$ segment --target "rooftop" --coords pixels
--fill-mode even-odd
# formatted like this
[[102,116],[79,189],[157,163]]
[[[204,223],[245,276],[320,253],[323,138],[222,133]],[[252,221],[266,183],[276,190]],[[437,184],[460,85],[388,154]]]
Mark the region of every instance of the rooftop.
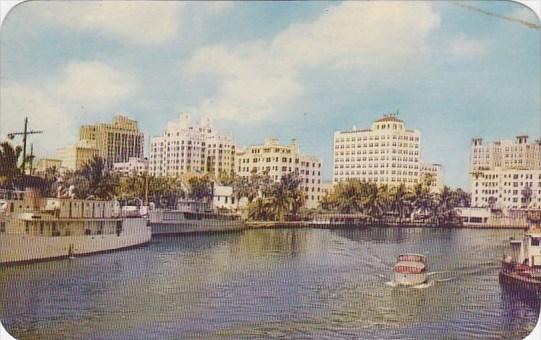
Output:
[[385,115],[381,118],[375,121],[378,122],[398,122],[403,123],[403,121],[402,120],[398,118],[396,114],[387,114],[389,115]]

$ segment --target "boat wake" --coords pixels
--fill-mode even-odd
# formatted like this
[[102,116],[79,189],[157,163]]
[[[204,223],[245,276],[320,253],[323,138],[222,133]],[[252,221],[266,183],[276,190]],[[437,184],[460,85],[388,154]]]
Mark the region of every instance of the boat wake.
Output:
[[430,280],[424,283],[418,284],[419,285],[407,286],[402,286],[396,282],[394,281],[389,281],[385,282],[385,285],[393,288],[398,287],[409,289],[425,289],[434,286],[436,283],[448,281],[450,279],[447,279],[443,280]]
[[411,288],[416,289],[425,289],[431,287],[435,284],[436,281],[432,280],[431,280],[424,283],[417,285],[411,286]]
[[450,273],[450,271],[434,271],[436,272],[431,272],[427,273],[427,276],[437,275],[439,274]]

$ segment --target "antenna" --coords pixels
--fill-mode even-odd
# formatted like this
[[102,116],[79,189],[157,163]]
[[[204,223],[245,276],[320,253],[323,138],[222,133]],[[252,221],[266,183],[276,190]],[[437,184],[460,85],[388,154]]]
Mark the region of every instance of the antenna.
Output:
[[40,131],[28,130],[28,117],[25,117],[24,124],[24,131],[20,132],[12,132],[7,134],[8,138],[10,139],[14,139],[14,137],[18,135],[22,135],[23,137],[23,151],[22,170],[23,174],[25,173],[26,157],[26,149],[27,139],[28,135],[35,134],[40,134],[44,131]]

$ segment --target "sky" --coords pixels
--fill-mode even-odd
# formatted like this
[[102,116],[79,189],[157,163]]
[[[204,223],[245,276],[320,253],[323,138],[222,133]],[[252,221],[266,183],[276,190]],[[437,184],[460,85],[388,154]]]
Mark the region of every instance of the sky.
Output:
[[423,2],[211,2],[31,1],[17,5],[7,16],[0,30],[0,136],[22,129],[24,116],[29,116],[30,128],[45,131],[30,138],[38,158],[52,155],[55,149],[76,142],[79,125],[110,121],[115,114],[124,114],[135,119],[147,136],[160,135],[168,121],[176,119],[181,112],[190,112],[193,120],[210,116],[218,131],[233,135],[239,147],[260,143],[269,137],[277,137],[284,143],[297,138],[302,152],[322,158],[324,180],[332,179],[333,132],[353,127],[366,128],[381,115],[397,111],[408,127],[422,132],[422,157],[426,162],[443,164],[445,185],[468,188],[470,138],[478,136],[485,140],[512,139],[517,135],[528,134],[533,141],[541,135],[541,74],[540,21],[532,11],[517,3],[496,1],[462,2],[470,8],[445,1]]

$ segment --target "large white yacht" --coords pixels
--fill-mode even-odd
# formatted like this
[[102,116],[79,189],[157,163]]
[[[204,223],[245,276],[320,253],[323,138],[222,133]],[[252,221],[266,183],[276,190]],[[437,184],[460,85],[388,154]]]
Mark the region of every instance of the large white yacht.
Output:
[[27,189],[27,191],[5,191],[0,193],[0,264],[8,264],[29,262],[102,252],[142,245],[149,242],[151,238],[151,234],[145,210],[138,207],[137,211],[122,209],[116,200],[100,200],[64,198],[51,198],[41,197],[39,190]]
[[177,204],[176,209],[151,209],[149,215],[149,224],[151,227],[152,235],[169,235],[189,233],[208,232],[217,232],[241,230],[245,228],[244,223],[240,215],[233,213],[226,213],[214,211],[206,204],[194,201],[184,201]]

